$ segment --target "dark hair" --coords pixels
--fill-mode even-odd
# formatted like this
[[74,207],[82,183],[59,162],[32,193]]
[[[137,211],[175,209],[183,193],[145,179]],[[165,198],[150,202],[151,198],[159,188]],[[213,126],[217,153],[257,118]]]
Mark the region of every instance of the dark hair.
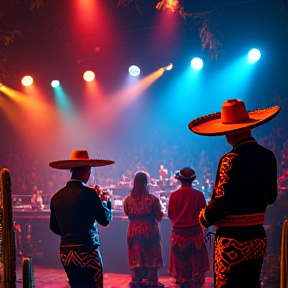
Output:
[[182,183],[187,183],[185,184],[192,183],[195,179],[197,177],[193,178],[195,177],[188,179],[182,178],[184,179],[180,179],[178,180]]
[[86,166],[77,166],[79,167],[75,167],[71,169],[70,168],[70,172],[73,173],[71,174],[76,173],[80,171],[84,169],[83,168]]
[[134,176],[133,187],[131,191],[131,195],[136,198],[138,199],[142,197],[143,195],[148,194],[149,194],[149,182],[150,176],[147,172],[143,171],[137,171]]

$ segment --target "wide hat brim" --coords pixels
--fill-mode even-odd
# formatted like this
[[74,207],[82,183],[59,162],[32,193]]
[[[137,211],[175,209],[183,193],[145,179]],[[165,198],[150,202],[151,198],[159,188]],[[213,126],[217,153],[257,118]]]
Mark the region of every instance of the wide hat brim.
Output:
[[241,121],[241,122],[225,124],[221,122],[221,112],[211,114],[197,118],[193,120],[188,124],[188,128],[194,133],[199,135],[210,136],[219,136],[228,134],[234,132],[241,131],[247,129],[252,129],[264,124],[272,119],[279,113],[281,109],[279,106],[269,108],[251,111],[248,111],[249,119]]
[[112,160],[98,159],[84,159],[82,160],[60,160],[54,161],[50,163],[49,164],[50,167],[58,169],[72,169],[78,167],[84,166],[95,167],[105,166],[110,165],[115,163],[116,162]]

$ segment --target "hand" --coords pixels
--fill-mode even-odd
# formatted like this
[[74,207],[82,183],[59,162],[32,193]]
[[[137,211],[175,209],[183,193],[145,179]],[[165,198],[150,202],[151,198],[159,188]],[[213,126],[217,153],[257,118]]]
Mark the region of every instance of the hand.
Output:
[[109,195],[107,194],[102,194],[101,196],[101,200],[104,201],[108,201],[109,199]]
[[102,197],[103,191],[101,187],[102,186],[96,185],[95,184],[94,189],[100,198]]

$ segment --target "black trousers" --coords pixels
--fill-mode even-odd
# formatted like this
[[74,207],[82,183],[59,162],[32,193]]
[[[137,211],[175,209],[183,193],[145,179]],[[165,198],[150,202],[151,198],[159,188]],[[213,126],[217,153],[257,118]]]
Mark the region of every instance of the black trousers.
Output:
[[227,279],[226,285],[222,286],[216,285],[215,288],[259,288],[261,287],[261,283],[259,278],[261,271],[262,263],[262,259],[254,259],[256,260],[252,260],[246,261],[242,263],[231,268],[229,272],[228,281]]
[[96,248],[92,250],[87,249],[75,250],[64,248],[66,249],[60,249],[60,259],[67,275],[71,288],[103,288],[103,264],[102,259],[99,248]]
[[215,273],[214,278],[215,288],[260,288],[260,278],[263,261],[267,247],[267,243],[266,238],[253,239],[253,240],[242,242],[229,238],[216,236],[215,242],[214,259],[214,271]]

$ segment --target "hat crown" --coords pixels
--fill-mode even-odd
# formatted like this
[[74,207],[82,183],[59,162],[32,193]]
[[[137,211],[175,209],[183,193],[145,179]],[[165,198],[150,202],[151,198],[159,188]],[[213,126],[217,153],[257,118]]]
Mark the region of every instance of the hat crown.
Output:
[[186,167],[182,168],[179,172],[176,172],[175,177],[177,179],[181,181],[189,180],[194,181],[196,178],[196,174],[194,170],[190,167]]
[[221,122],[224,124],[231,124],[249,120],[249,115],[246,109],[244,102],[240,100],[236,99],[229,99],[222,104],[221,118]]
[[70,155],[70,160],[85,160],[89,159],[89,156],[87,150],[81,149],[77,150],[73,150]]
[[184,178],[190,178],[194,176],[195,175],[195,171],[189,167],[186,167],[180,170],[180,175]]

